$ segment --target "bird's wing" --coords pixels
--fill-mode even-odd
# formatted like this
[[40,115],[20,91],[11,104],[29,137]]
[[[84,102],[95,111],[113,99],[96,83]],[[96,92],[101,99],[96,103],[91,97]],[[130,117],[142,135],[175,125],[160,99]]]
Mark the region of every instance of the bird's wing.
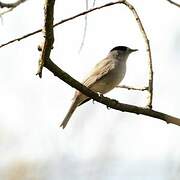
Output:
[[107,58],[105,59],[104,59],[97,64],[89,74],[87,78],[82,82],[86,87],[90,88],[96,81],[100,79],[104,76],[110,71],[114,68],[115,64],[114,66],[114,63],[112,63],[112,59]]
[[[86,87],[91,88],[92,85],[107,74],[107,73],[113,69],[115,65],[114,64],[113,62],[112,64],[112,59],[106,58],[104,59],[97,64],[96,65],[93,69],[88,75],[86,79],[82,82]],[[81,93],[78,91],[76,91],[74,97],[72,98],[80,101],[80,104],[79,105],[83,104],[83,103],[88,101],[89,100],[91,99],[87,97],[86,97],[82,102],[81,99],[76,99]]]

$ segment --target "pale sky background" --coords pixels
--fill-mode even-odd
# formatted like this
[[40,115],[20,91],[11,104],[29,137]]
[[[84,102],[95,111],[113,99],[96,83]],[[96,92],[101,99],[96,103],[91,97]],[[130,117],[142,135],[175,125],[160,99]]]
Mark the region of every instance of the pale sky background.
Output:
[[[42,80],[35,76],[39,55],[37,48],[42,39],[42,33],[0,49],[1,64],[0,69],[0,82],[1,86],[0,97],[0,179],[7,180],[35,180],[61,180],[89,180],[93,179],[112,180],[179,180],[180,176],[180,127],[171,124],[167,124],[160,120],[138,115],[107,109],[104,105],[90,101],[77,109],[65,130],[60,129],[59,125],[63,119],[71,103],[71,99],[75,90],[57,78],[44,68]],[[78,51],[82,40],[84,21],[84,17],[78,18],[55,28],[55,39],[54,48],[51,55],[52,60],[64,70],[78,80],[82,79],[96,63],[106,56],[110,49],[118,45],[125,45],[140,50],[129,57],[126,76],[122,84],[137,86],[144,86],[147,82],[147,58],[143,39],[133,15],[124,5],[116,5],[88,14],[88,22],[87,33],[84,46],[80,54]],[[153,105],[154,109],[175,116],[180,117],[180,32],[180,9],[172,5],[165,0],[136,0],[128,2],[133,3],[144,25],[151,43],[154,73],[154,96]],[[43,24],[43,1],[30,0],[1,18],[0,33],[0,44],[40,28]],[[79,0],[56,0],[55,9],[55,22],[85,10],[85,1]],[[146,105],[146,93],[130,91],[122,89],[115,89],[106,96],[117,99],[121,102],[143,106]],[[101,5],[110,1],[104,0],[96,0],[96,5]],[[92,7],[93,1],[91,0],[88,7]]]

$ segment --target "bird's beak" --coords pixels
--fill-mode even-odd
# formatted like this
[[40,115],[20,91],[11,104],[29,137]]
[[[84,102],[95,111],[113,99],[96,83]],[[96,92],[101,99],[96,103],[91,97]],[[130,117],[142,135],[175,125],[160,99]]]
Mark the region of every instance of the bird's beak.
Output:
[[134,52],[139,50],[138,49],[130,49],[130,52]]

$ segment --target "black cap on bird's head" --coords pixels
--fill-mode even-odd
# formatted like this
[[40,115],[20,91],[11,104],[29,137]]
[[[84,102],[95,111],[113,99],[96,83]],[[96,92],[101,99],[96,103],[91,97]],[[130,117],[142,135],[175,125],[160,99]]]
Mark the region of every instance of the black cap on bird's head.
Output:
[[112,48],[110,52],[114,51],[118,51],[127,52],[128,50],[129,53],[139,50],[137,49],[132,49],[125,46],[117,46],[113,48],[113,50]]

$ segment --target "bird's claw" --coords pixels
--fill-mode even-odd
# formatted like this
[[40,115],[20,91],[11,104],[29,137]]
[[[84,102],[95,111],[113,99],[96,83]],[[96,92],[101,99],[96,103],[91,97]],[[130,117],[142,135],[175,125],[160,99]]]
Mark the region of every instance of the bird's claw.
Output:
[[[103,94],[102,94],[98,92],[97,93],[99,97],[103,97]],[[93,104],[96,102],[94,101],[96,100],[92,99]]]
[[107,110],[110,110],[111,108],[107,106],[106,105]]
[[103,97],[103,94],[99,92],[97,92],[97,93],[99,97]]

